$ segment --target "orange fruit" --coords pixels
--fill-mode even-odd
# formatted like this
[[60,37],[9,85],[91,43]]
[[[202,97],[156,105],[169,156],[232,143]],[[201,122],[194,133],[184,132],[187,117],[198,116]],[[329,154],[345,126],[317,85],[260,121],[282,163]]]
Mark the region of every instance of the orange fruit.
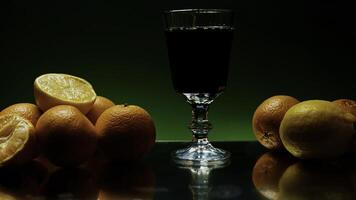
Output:
[[[339,99],[332,102],[336,104],[345,111],[352,114],[356,117],[356,101],[348,99]],[[353,141],[351,146],[351,150],[352,152],[356,152],[356,138],[353,138]],[[355,136],[356,134],[356,122],[354,122]]]
[[353,123],[356,122],[356,118],[351,114],[346,112],[334,103],[322,100],[309,100],[296,104],[287,111],[281,123],[280,130],[280,136],[284,146],[290,153],[296,157],[304,159],[317,159],[337,157],[349,150],[354,133],[354,128]]
[[338,105],[347,112],[351,113],[352,114],[356,117],[356,101],[349,99],[339,99],[332,102],[335,103]]
[[289,166],[293,164],[294,160],[290,154],[286,154],[279,152],[269,152],[262,155],[257,161],[253,169],[252,178],[253,183],[257,191],[263,196],[270,200],[274,200],[278,199],[279,193],[279,186],[278,188],[279,181],[284,172]]
[[44,155],[54,164],[58,166],[76,166],[88,160],[93,154],[96,149],[97,137],[94,126],[92,124],[77,108],[67,105],[60,105],[47,110],[39,119],[36,126],[37,134]]
[[100,115],[107,109],[115,105],[112,101],[107,98],[101,96],[97,96],[97,97],[92,108],[91,109],[86,115],[90,121],[94,124],[95,124]]
[[39,117],[40,117],[42,113],[38,106],[34,104],[30,103],[18,103],[13,105],[12,105],[4,109],[0,112],[0,115],[13,114],[19,115],[28,120],[35,126]]
[[37,77],[34,83],[34,94],[36,103],[43,112],[55,106],[60,105],[71,105],[79,109],[82,113],[86,114],[91,109],[96,97],[96,94],[91,84],[85,80],[81,78],[74,76],[66,74],[59,74],[52,73],[46,74]]
[[149,113],[139,106],[131,105],[116,105],[103,112],[96,122],[96,128],[99,138],[99,147],[108,158],[115,160],[137,160],[150,150],[154,146],[155,140],[155,128],[154,123]]
[[35,129],[31,122],[24,118],[20,116],[12,114],[9,114],[0,116],[0,166],[4,165],[17,164],[22,164],[31,160],[37,155],[37,147],[36,140]]
[[280,139],[279,132],[279,127],[282,120],[284,116],[288,109],[299,102],[298,100],[291,96],[277,95],[279,96],[274,96],[267,99],[260,104],[257,108],[253,116],[252,123],[253,131],[257,140],[264,146],[269,149],[277,150],[280,149],[284,149],[283,145]]

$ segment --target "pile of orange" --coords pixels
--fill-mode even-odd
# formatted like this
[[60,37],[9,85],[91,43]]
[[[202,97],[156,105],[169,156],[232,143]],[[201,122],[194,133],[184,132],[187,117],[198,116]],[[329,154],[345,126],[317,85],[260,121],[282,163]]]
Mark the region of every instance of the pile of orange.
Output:
[[337,157],[356,148],[356,101],[348,99],[340,99],[332,102],[323,100],[309,100],[300,102],[292,96],[278,95],[269,98],[262,102],[257,108],[253,116],[252,123],[253,131],[258,141],[265,147],[272,150],[286,150],[296,157],[303,159],[317,159]]
[[299,101],[293,97],[284,95],[279,95],[270,97],[261,103],[257,108],[252,119],[252,127],[256,138],[260,144],[270,150],[262,155],[256,162],[252,172],[252,181],[257,192],[266,199],[326,199],[332,197],[332,199],[354,199],[353,176],[355,167],[352,156],[348,157],[344,156],[340,158],[343,154],[349,155],[356,152],[356,101],[349,99],[339,99],[334,101],[316,100]]
[[155,142],[155,125],[149,113],[139,106],[129,105],[116,105],[110,100],[104,97],[98,96],[89,82],[81,78],[72,75],[51,73],[38,76],[34,82],[34,96],[37,104],[27,103],[20,103],[9,106],[0,112],[0,166],[25,163],[39,156],[44,157],[57,166],[77,166],[84,163],[98,150],[110,160],[128,161],[140,159],[145,154],[150,151]]

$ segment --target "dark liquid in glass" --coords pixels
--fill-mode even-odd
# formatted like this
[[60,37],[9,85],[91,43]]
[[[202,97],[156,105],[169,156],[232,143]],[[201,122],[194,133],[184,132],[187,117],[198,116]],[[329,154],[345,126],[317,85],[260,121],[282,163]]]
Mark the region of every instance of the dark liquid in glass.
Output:
[[165,31],[167,42],[169,59],[173,84],[175,90],[180,93],[204,93],[217,94],[222,92],[226,85],[228,73],[228,68],[230,56],[231,45],[233,37],[233,29],[225,27],[206,27],[202,28],[169,29]]

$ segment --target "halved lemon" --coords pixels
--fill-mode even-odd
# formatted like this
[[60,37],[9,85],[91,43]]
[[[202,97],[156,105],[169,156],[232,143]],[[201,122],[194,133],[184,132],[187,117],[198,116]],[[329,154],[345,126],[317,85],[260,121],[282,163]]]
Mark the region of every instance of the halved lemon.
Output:
[[34,94],[36,103],[43,112],[55,106],[60,105],[71,105],[78,108],[83,114],[87,114],[92,107],[96,98],[96,94],[91,84],[87,81],[81,78],[67,74],[49,73],[37,77],[34,83]]
[[15,164],[21,164],[29,161],[34,158],[37,152],[36,140],[35,133],[35,129],[31,122],[20,116],[11,114],[0,116],[0,166],[12,163]]

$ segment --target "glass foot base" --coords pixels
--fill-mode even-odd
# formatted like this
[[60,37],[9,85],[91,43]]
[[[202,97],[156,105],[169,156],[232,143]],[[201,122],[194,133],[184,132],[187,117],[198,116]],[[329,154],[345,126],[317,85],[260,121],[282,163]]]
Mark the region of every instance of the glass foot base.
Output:
[[207,139],[199,139],[191,144],[191,145],[186,148],[178,150],[172,153],[172,158],[175,163],[179,165],[186,166],[224,166],[229,163],[230,153],[227,151],[214,147],[209,143]]

